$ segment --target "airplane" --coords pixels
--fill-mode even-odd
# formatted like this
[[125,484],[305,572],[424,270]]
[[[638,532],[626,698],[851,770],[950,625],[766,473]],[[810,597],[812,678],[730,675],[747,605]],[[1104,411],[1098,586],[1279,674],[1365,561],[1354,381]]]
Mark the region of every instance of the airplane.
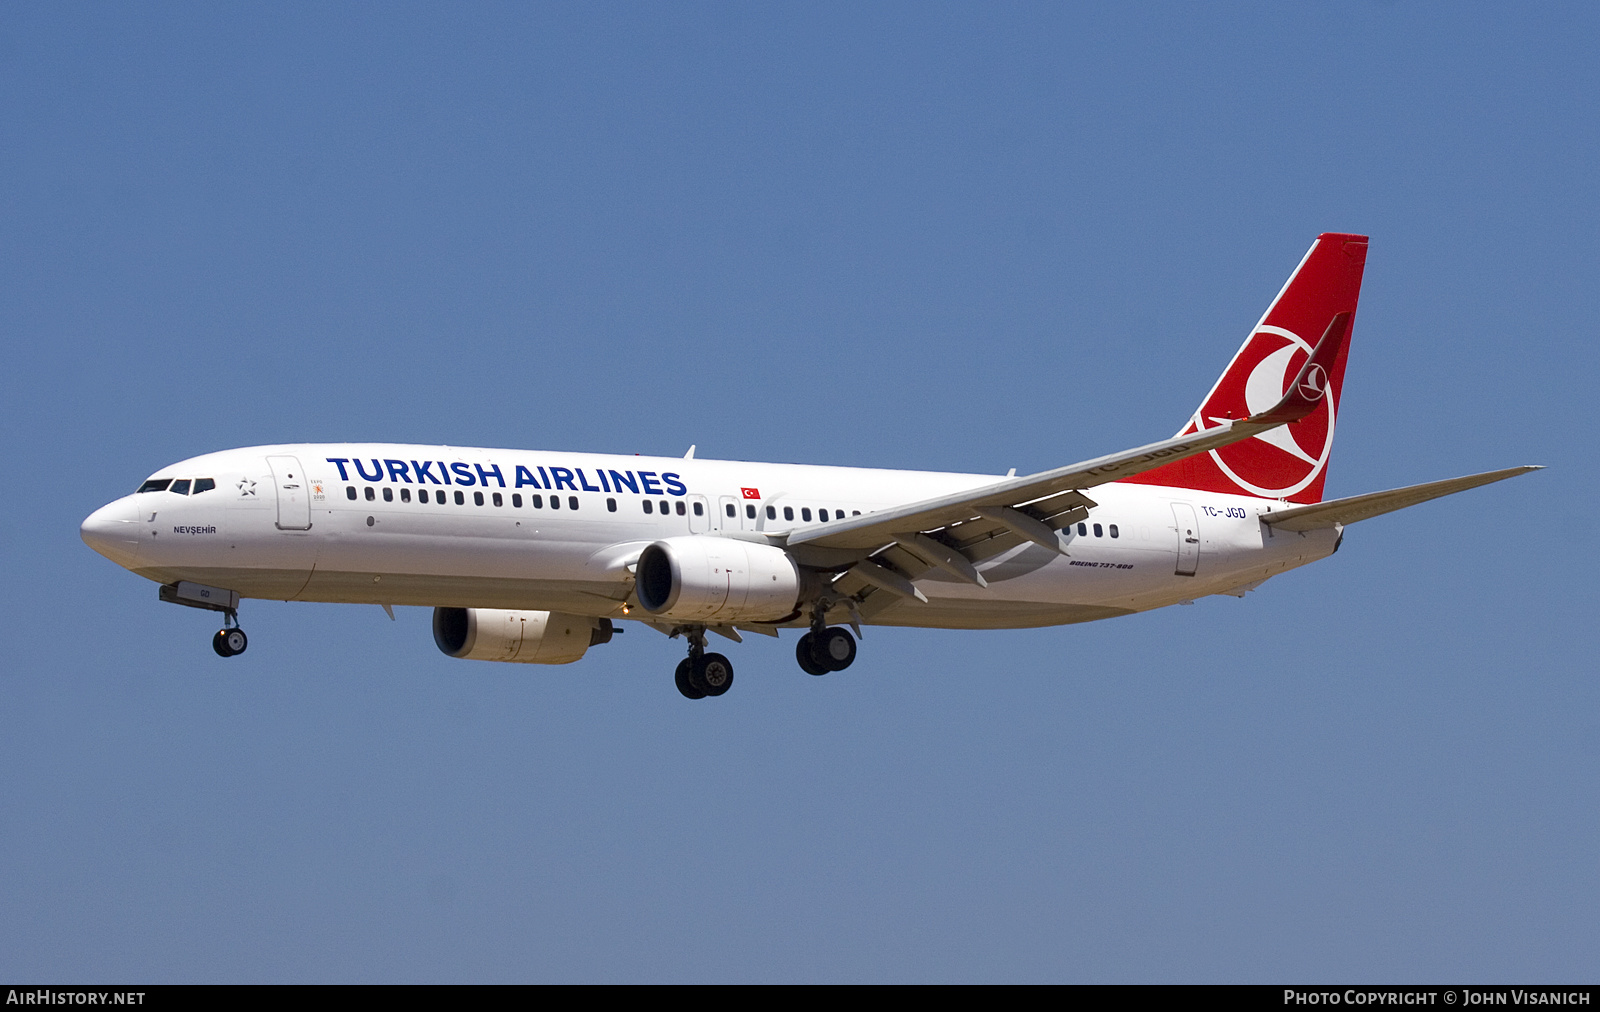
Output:
[[1022,477],[697,459],[677,458],[369,443],[271,445],[215,452],[174,463],[82,521],[81,537],[94,550],[159,586],[159,600],[223,614],[212,648],[223,658],[243,653],[249,643],[237,617],[243,598],[375,604],[431,606],[435,645],[452,658],[537,664],[571,664],[634,621],[688,643],[674,683],[690,699],[721,696],[734,680],[730,659],[706,648],[708,632],[731,640],[801,629],[795,655],[802,671],[819,676],[851,666],[863,625],[988,629],[1052,626],[1124,616],[1217,594],[1242,596],[1273,576],[1334,554],[1348,524],[1538,469],[1522,466],[1328,501],[1323,494],[1368,238],[1327,232],[1318,237],[1187,423],[1171,438]]

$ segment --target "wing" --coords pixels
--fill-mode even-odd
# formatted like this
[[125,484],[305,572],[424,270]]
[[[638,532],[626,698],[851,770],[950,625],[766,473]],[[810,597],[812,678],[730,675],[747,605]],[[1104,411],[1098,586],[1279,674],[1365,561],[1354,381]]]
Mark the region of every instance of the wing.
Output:
[[1261,515],[1262,522],[1282,530],[1305,531],[1352,523],[1422,503],[1437,498],[1538,470],[1541,466],[1522,466],[1457,478],[1443,480],[1320,503]]
[[833,586],[838,596],[864,602],[861,612],[871,614],[900,598],[923,598],[911,581],[936,568],[966,582],[986,586],[973,564],[1030,541],[1058,552],[1062,547],[1056,531],[1085,517],[1095,503],[1081,491],[1244,440],[1307,415],[1317,407],[1325,393],[1324,377],[1348,335],[1351,313],[1337,314],[1281,401],[1267,411],[1208,429],[1024,477],[1010,478],[979,488],[845,520],[811,524],[792,530],[782,542],[802,564],[841,571]]

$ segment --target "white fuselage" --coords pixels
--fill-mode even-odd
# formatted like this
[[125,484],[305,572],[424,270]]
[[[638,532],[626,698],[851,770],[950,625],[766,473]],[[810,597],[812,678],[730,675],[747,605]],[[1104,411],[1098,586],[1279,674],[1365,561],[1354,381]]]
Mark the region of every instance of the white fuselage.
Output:
[[[212,479],[215,487],[199,493],[139,492],[102,507],[84,523],[84,537],[98,551],[141,576],[165,584],[188,580],[266,599],[550,611],[614,619],[639,618],[629,566],[643,547],[662,538],[699,533],[750,538],[993,484],[995,476],[710,460],[386,444],[300,444],[231,450],[191,458],[156,472],[161,479]],[[1147,610],[1214,593],[1239,592],[1285,570],[1325,557],[1336,548],[1340,531],[1275,532],[1257,518],[1281,502],[1125,482],[1096,486],[1089,518],[1060,531],[1064,554],[1028,542],[978,564],[987,588],[960,581],[937,570],[915,582],[928,601],[903,600],[869,618],[875,624],[957,628],[1008,628],[1071,623]]]

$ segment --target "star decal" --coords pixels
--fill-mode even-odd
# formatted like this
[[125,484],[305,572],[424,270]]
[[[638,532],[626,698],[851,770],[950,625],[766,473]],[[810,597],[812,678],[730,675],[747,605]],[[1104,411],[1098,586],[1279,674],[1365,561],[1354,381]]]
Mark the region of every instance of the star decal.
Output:
[[256,482],[248,478],[243,478],[236,484],[241,496],[255,496]]

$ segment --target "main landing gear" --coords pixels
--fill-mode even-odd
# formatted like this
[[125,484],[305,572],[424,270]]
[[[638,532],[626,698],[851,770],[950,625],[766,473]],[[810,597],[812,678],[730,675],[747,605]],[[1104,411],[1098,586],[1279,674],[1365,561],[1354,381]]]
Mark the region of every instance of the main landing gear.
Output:
[[690,699],[700,699],[709,696],[719,696],[726,692],[732,683],[734,674],[731,662],[723,654],[705,652],[705,632],[702,628],[689,630],[686,635],[689,641],[689,656],[679,663],[675,673],[675,683],[681,694]]
[[[690,699],[720,696],[728,690],[733,680],[733,666],[726,656],[706,651],[706,629],[702,626],[679,627],[671,631],[672,636],[684,635],[689,641],[688,656],[678,664],[675,673],[675,684],[682,695]],[[811,629],[797,642],[796,657],[800,667],[809,674],[816,676],[844,670],[852,664],[857,654],[856,638],[843,627],[828,627],[824,623],[825,608],[814,609]]]
[[230,611],[226,613],[224,627],[215,633],[212,642],[213,649],[220,656],[225,658],[241,654],[248,648],[248,638],[238,624],[236,612]]
[[801,637],[796,646],[796,657],[800,667],[809,674],[817,676],[846,669],[853,663],[857,652],[856,639],[843,627],[826,627],[822,625],[820,616],[814,620],[812,629]]

